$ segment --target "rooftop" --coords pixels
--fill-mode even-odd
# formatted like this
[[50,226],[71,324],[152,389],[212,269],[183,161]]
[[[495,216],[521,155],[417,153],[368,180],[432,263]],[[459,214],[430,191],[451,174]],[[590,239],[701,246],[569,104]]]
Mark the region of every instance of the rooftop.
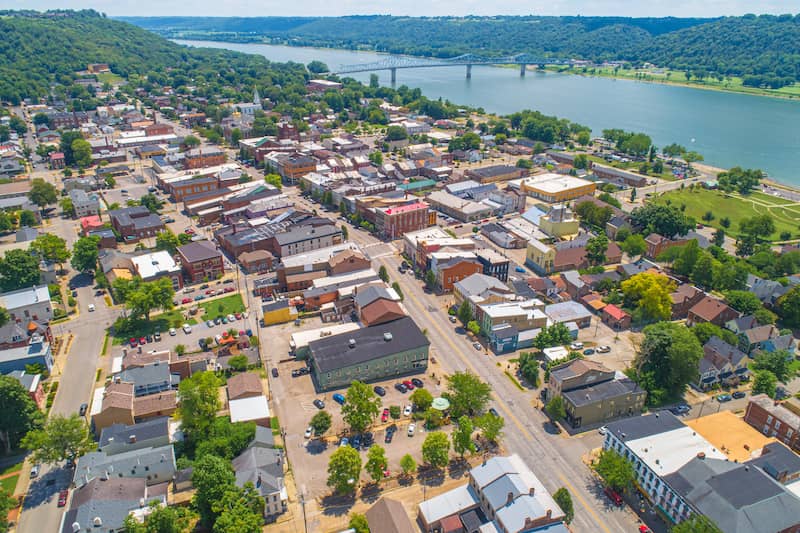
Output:
[[35,303],[42,302],[50,302],[49,291],[47,285],[40,285],[0,294],[0,306],[10,311]]
[[133,257],[131,259],[139,275],[146,280],[157,276],[161,274],[168,273],[180,272],[181,268],[167,251],[162,250],[156,252]]
[[221,254],[211,242],[206,240],[202,240],[200,241],[194,241],[182,246],[177,249],[178,253],[186,259],[190,263],[205,261],[219,257],[221,257]]
[[229,402],[229,406],[231,422],[242,422],[258,420],[271,417],[266,396],[261,395],[252,397],[237,399]]
[[557,174],[543,174],[526,179],[524,182],[526,188],[541,192],[547,194],[552,194],[593,184],[593,182],[573,176]]
[[579,406],[588,405],[600,401],[609,400],[632,394],[637,394],[645,392],[636,383],[629,379],[616,379],[597,384],[564,392],[561,394],[575,406]]
[[343,243],[305,253],[287,256],[282,258],[281,262],[285,268],[289,268],[306,265],[311,265],[329,260],[335,255],[345,250],[349,250],[360,251],[359,247],[352,241]]
[[794,429],[800,428],[800,416],[799,416],[782,405],[774,401],[765,394],[758,394],[750,397],[750,403],[756,404],[769,413],[775,418],[780,420],[782,424],[785,424]]
[[767,437],[730,411],[722,411],[699,418],[686,421],[686,425],[693,429],[726,455],[729,460],[743,462],[751,459],[759,455],[763,447],[772,442],[777,442],[774,438]]

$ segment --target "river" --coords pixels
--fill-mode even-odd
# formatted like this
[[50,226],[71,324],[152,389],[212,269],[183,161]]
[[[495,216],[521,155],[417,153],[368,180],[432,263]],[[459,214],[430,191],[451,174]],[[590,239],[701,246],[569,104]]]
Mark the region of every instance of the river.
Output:
[[[764,169],[771,178],[800,187],[800,175],[796,171],[795,157],[800,156],[800,102],[780,99],[625,80],[529,71],[523,79],[516,69],[474,66],[471,79],[465,78],[465,67],[402,69],[397,70],[397,84],[418,87],[430,98],[443,98],[455,103],[484,108],[488,113],[507,114],[528,108],[565,118],[589,126],[597,135],[606,127],[648,133],[658,147],[676,142],[702,154],[708,164],[725,168],[735,166]],[[292,61],[305,64],[318,59],[334,70],[342,65],[379,61],[388,57],[379,53],[269,45],[175,40],[179,44],[227,49],[264,56],[274,62]],[[380,83],[390,85],[390,71],[379,71]],[[369,81],[370,72],[349,75],[361,81]]]

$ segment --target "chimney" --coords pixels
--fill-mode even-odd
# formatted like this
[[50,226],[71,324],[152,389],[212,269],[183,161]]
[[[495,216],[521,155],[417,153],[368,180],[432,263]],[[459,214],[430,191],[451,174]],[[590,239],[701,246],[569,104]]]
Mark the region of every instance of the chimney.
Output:
[[348,340],[348,343],[350,348],[355,348],[356,344],[356,340],[352,338]]
[[697,454],[697,458],[701,460],[704,460],[706,456],[704,452],[698,452]]
[[129,434],[129,443],[132,444],[137,442],[136,436],[135,434],[131,434],[130,436]]
[[552,511],[551,509],[547,509],[546,512],[546,516],[549,520],[550,519],[552,515]]
[[529,496],[533,497],[535,493],[535,487],[530,487],[529,492]]
[[506,505],[510,505],[514,500],[514,493],[512,492],[508,492],[507,496],[507,500]]
[[258,487],[259,489],[262,483],[262,480],[261,473],[259,472],[256,484],[257,489]]

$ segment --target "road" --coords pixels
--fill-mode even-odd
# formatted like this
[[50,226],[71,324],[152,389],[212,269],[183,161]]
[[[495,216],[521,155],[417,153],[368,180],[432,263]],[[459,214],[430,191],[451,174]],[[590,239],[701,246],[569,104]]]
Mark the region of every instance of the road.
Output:
[[[599,446],[601,441],[597,435],[590,434],[577,438],[569,438],[553,432],[546,416],[532,405],[536,398],[532,392],[519,390],[496,364],[494,356],[475,350],[465,336],[457,333],[449,321],[446,308],[451,298],[426,294],[421,281],[408,274],[398,274],[398,268],[402,260],[398,252],[399,246],[385,244],[365,232],[348,224],[349,238],[361,246],[373,261],[373,267],[385,266],[393,281],[398,281],[405,297],[404,304],[419,325],[427,330],[431,345],[431,354],[448,374],[467,370],[483,378],[494,390],[493,405],[506,420],[504,446],[510,453],[518,453],[532,468],[551,493],[563,486],[569,490],[575,504],[575,519],[571,526],[575,532],[599,532],[634,531],[637,526],[636,518],[629,510],[614,508],[603,494],[601,487],[581,458],[592,448]],[[300,201],[308,209],[319,208],[307,201]]]

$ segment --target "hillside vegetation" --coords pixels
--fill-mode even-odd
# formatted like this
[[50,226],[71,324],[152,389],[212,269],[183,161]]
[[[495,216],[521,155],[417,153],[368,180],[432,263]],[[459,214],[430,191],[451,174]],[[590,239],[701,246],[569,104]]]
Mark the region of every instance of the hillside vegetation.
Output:
[[522,53],[567,58],[578,58],[596,61],[611,60],[629,61],[635,64],[649,62],[675,70],[687,71],[696,76],[743,77],[746,85],[776,88],[800,80],[800,15],[748,16],[709,19],[590,17],[431,17],[358,16],[329,18],[279,18],[275,17],[229,18],[177,17],[129,18],[125,20],[170,37],[207,38],[228,41],[252,42],[270,40],[291,44],[352,48],[365,47],[385,52],[423,56],[450,57],[469,52],[490,55]]

